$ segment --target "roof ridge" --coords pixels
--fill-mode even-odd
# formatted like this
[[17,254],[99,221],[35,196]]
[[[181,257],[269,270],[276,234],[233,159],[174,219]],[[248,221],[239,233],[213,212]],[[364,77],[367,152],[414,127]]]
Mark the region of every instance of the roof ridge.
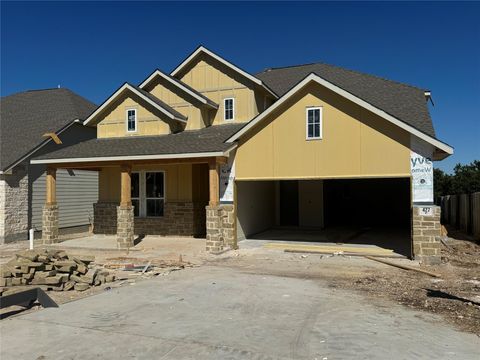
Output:
[[31,89],[20,91],[7,95],[1,96],[2,99],[12,96],[34,92],[48,91],[61,90],[67,90],[71,91],[70,89],[66,88],[60,88],[56,87],[56,88],[35,89]]
[[276,70],[290,68],[306,66],[317,65],[323,65],[349,72],[356,74],[358,74],[375,78],[392,83],[412,88],[423,91],[427,91],[429,90],[417,86],[386,78],[381,76],[368,73],[356,70],[351,69],[344,67],[324,62],[314,62],[310,63],[300,64],[280,67],[276,67],[268,68],[257,74],[268,72],[272,70]]

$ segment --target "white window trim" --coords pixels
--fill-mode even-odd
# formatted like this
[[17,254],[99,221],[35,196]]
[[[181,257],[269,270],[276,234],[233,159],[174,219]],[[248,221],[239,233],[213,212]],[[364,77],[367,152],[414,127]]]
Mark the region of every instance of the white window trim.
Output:
[[[165,216],[166,191],[166,175],[164,170],[138,170],[131,173],[139,173],[139,199],[138,197],[139,203],[139,214],[138,218],[161,218]],[[159,173],[163,173],[163,183],[164,193],[162,198],[152,198],[146,196],[146,172]],[[147,216],[146,205],[148,199],[162,199],[164,203],[164,212],[162,216]],[[133,197],[132,197],[132,199],[138,199]]]
[[[310,107],[307,107],[306,110],[306,140],[321,140],[323,136],[323,108],[320,106],[314,106]],[[308,112],[312,110],[319,110],[319,128],[320,126],[319,132],[319,136],[317,137],[309,137],[308,134]]]
[[[233,97],[223,98],[223,109],[224,121],[234,121],[235,119],[235,98]],[[232,118],[230,119],[226,119],[226,109],[225,102],[228,100],[232,100]]]
[[[138,124],[137,109],[135,108],[129,108],[127,109],[126,110],[126,129],[127,133],[136,133],[137,131],[138,126],[136,125]],[[128,125],[128,120],[129,122],[128,115],[129,111],[134,111],[135,115],[135,129],[133,130],[129,130]]]

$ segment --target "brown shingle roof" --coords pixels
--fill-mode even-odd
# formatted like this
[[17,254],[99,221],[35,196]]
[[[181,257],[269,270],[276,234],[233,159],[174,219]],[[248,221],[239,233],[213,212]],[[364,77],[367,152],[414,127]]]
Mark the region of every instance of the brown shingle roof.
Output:
[[227,124],[212,126],[199,130],[189,130],[174,134],[151,136],[136,136],[113,138],[100,138],[88,140],[35,158],[34,160],[80,158],[92,158],[126,156],[157,155],[176,154],[188,154],[225,151],[232,147],[232,144],[227,144],[223,142],[241,128],[245,124]]
[[299,82],[311,73],[313,73],[397,118],[430,136],[435,137],[435,133],[429,113],[424,89],[366,74],[322,63],[316,63],[289,67],[268,69],[255,75],[264,82],[280,96],[284,94]]
[[62,128],[76,119],[83,119],[96,109],[96,105],[66,88],[39,90],[22,92],[1,98],[0,109],[0,169],[5,170],[47,139],[42,136],[45,132],[55,132]]

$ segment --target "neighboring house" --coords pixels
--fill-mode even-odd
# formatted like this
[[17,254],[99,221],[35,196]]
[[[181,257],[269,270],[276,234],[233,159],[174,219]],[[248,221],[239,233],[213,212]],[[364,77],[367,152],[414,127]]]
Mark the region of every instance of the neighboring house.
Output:
[[236,248],[238,240],[277,226],[296,229],[321,229],[337,226],[402,228],[406,234],[402,240],[409,249],[406,255],[427,258],[440,254],[435,236],[439,231],[439,209],[433,206],[431,160],[440,160],[452,154],[453,149],[436,138],[428,110],[429,92],[419,88],[325,64],[313,64],[266,70],[254,76],[203,47],[199,47],[169,74],[156,70],[137,86],[126,83],[117,90],[84,121],[85,126],[96,128],[97,138],[40,156],[31,162],[48,166],[47,205],[45,209],[44,242],[57,242],[56,218],[59,212],[55,198],[55,176],[57,169],[87,169],[99,171],[99,200],[94,209],[94,232],[101,234],[116,234],[120,249],[132,246],[134,234],[151,234],[183,236],[206,236],[207,251],[217,252],[228,246]]
[[[67,89],[55,89],[28,91],[0,98],[0,133],[0,243],[28,239],[28,229],[42,230],[42,210],[45,200],[45,165],[29,165],[30,158],[85,140],[95,138],[95,131],[82,125],[80,119],[85,119],[97,106]],[[98,200],[98,173],[90,171],[71,171],[63,170],[58,172],[58,199],[62,213],[59,219],[61,227],[68,231],[89,224],[89,212],[92,217],[92,204]]]

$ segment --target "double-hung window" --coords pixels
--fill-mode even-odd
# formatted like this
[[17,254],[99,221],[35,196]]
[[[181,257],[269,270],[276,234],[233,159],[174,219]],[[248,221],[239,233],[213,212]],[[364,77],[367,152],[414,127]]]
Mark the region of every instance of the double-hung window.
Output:
[[228,121],[229,120],[234,120],[234,98],[225,98],[224,101],[224,120]]
[[159,217],[164,215],[165,189],[165,176],[164,172],[141,171],[132,173],[131,192],[132,204],[134,207],[134,215],[142,217]]
[[136,132],[137,130],[137,114],[136,109],[128,109],[126,112],[126,120],[127,132]]
[[306,140],[322,139],[322,107],[311,107],[306,109]]

